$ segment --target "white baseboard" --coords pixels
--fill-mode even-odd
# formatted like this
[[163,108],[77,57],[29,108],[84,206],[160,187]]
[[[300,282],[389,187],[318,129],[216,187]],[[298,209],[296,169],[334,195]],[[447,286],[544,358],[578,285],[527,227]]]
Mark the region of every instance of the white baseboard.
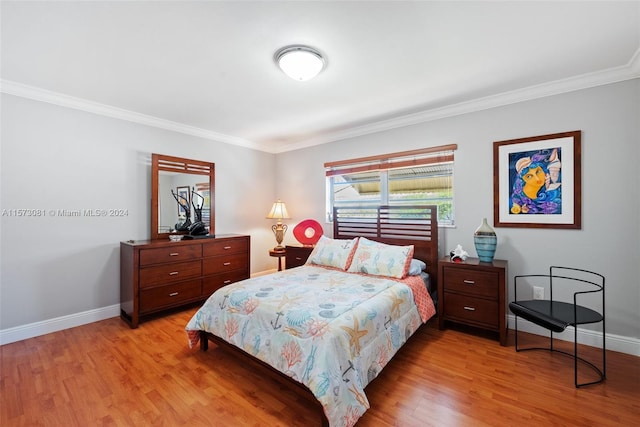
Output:
[[73,314],[52,319],[37,322],[7,329],[0,330],[0,345],[8,344],[14,342],[23,340],[58,331],[75,327],[119,316],[120,314],[120,304],[116,304],[110,306]]
[[[640,340],[636,338],[628,337],[606,333],[606,349],[613,351],[620,352],[636,356],[640,356]],[[579,327],[577,337],[578,343],[600,348],[602,348],[602,331],[589,330]],[[519,317],[518,322],[518,330],[521,331],[538,335],[549,336],[549,331]],[[568,327],[563,333],[555,333],[553,337],[561,340],[573,342],[574,338],[574,327]],[[508,315],[508,321],[509,329],[515,330],[515,315]]]
[[[120,304],[110,306],[37,322],[8,329],[0,330],[0,345],[6,344],[78,326],[119,316],[120,312]],[[640,356],[640,339],[628,337],[606,333],[606,349],[636,356]],[[578,343],[601,348],[602,344],[602,332],[579,328],[578,333]],[[520,318],[518,322],[519,330],[537,335],[548,336],[548,331],[532,323]],[[574,329],[570,327],[564,333],[553,334],[557,339],[573,342]],[[508,321],[509,329],[515,329],[515,316],[508,314]],[[253,275],[261,275],[261,272]]]
[[[59,331],[118,316],[120,315],[120,304],[109,306],[96,309],[33,323],[6,329],[0,330],[0,345],[7,344]],[[275,269],[251,274],[252,277],[276,272]]]

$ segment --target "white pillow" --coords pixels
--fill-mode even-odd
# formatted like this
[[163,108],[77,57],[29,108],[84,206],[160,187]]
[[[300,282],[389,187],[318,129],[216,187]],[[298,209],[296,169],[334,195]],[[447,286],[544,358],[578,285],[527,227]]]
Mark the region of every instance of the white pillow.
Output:
[[350,266],[353,256],[354,250],[357,245],[358,237],[350,240],[342,239],[332,239],[322,235],[318,241],[314,249],[308,259],[307,264],[312,264],[339,268],[345,270]]
[[412,258],[410,265],[407,275],[409,276],[413,276],[418,275],[423,272],[426,268],[426,263],[420,260],[414,258],[413,260]]
[[411,261],[413,257],[414,249],[413,245],[404,246],[390,245],[377,242],[364,238],[360,238],[352,261],[348,271],[403,279],[407,274]]

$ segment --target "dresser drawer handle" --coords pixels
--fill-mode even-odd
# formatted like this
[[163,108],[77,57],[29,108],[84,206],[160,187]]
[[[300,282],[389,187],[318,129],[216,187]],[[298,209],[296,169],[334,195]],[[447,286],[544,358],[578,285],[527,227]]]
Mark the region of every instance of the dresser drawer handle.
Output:
[[224,249],[227,250],[232,248],[232,246],[225,246]]
[[471,311],[475,311],[476,309],[474,307],[464,306],[464,308],[463,306],[464,310]]
[[174,275],[178,275],[180,273],[177,271],[173,271],[175,272],[170,272],[169,275],[174,276]]
[[475,281],[471,280],[463,280],[463,283],[471,285],[475,284]]
[[228,266],[231,265],[231,262],[227,262],[223,263],[224,266]]
[[224,284],[227,285],[225,284],[230,284],[231,282],[231,280],[226,280],[222,283]]
[[180,293],[176,292],[172,292],[174,293],[170,293],[169,296],[172,297],[176,296]]
[[180,254],[176,252],[172,253],[171,253],[168,255],[174,257],[172,256],[177,256]]

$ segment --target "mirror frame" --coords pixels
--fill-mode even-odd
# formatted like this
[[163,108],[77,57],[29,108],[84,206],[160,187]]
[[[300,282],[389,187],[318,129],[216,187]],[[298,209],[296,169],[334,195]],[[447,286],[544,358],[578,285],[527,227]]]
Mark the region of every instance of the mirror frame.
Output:
[[210,193],[209,200],[210,214],[209,235],[215,235],[215,164],[202,161],[183,158],[152,153],[151,192],[151,239],[154,240],[168,238],[169,235],[176,234],[186,234],[186,232],[182,232],[160,233],[158,228],[159,224],[159,211],[158,207],[159,201],[159,172],[164,171],[209,176],[209,189]]

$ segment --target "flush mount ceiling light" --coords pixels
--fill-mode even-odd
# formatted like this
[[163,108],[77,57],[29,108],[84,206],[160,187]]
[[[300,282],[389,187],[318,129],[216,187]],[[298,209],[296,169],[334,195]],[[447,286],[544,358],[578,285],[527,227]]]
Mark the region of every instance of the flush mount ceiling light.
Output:
[[277,51],[275,55],[275,61],[284,73],[293,79],[299,81],[304,81],[312,79],[321,72],[325,65],[325,61],[321,54],[316,49],[302,45],[294,45],[285,47]]

